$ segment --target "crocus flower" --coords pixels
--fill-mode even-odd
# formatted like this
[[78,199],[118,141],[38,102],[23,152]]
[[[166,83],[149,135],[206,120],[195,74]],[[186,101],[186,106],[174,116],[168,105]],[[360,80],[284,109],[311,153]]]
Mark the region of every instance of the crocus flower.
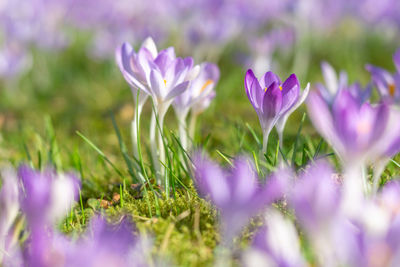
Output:
[[[316,129],[334,149],[338,154],[346,168],[360,168],[359,171],[363,170],[368,160],[373,159],[381,143],[377,141],[383,140],[384,134],[387,129],[389,116],[389,106],[385,103],[381,103],[375,106],[368,103],[360,104],[358,100],[354,98],[348,90],[341,90],[330,107],[319,93],[314,92],[309,96],[308,107],[310,117]],[[364,180],[365,191],[367,186]],[[386,140],[388,143],[392,140]]]
[[19,205],[18,200],[19,192],[19,188],[17,176],[11,168],[7,169],[4,169],[1,174],[2,178],[2,186],[0,192],[0,264],[2,264],[4,258],[9,254],[10,246],[13,246],[8,242],[7,238],[10,233],[10,229],[13,223],[16,218],[19,211]]
[[379,67],[376,67],[372,65],[366,65],[367,70],[371,73],[373,82],[374,82],[381,96],[381,97],[390,99],[397,103],[400,101],[400,49],[394,54],[393,58],[397,71],[396,73],[392,74],[386,70]]
[[[116,50],[116,60],[119,67],[125,79],[130,86],[132,92],[135,105],[137,105],[137,114],[135,114],[131,124],[131,133],[133,149],[133,152],[136,157],[138,157],[137,142],[137,125],[141,115],[142,109],[146,101],[149,94],[149,89],[145,85],[146,76],[144,72],[134,72],[133,66],[133,62],[138,56],[130,44],[125,43]],[[143,43],[141,49],[140,47],[139,53],[145,53],[142,51],[148,51],[154,59],[158,54],[156,46],[151,38],[147,38]]]
[[295,227],[291,220],[284,218],[277,210],[269,209],[265,217],[265,226],[258,230],[255,236],[250,249],[244,254],[244,262],[245,266],[257,267],[268,266],[288,266],[295,267],[306,266],[306,263],[301,253],[299,238]]
[[150,243],[144,238],[136,238],[133,234],[133,227],[126,217],[119,223],[115,225],[107,223],[105,218],[97,215],[92,218],[85,233],[78,240],[72,240],[59,234],[51,229],[34,229],[29,238],[25,247],[25,251],[23,261],[23,266],[43,267],[62,266],[133,266],[142,267],[147,266],[148,257],[151,250]]
[[344,71],[340,71],[339,76],[339,78],[334,68],[327,62],[322,62],[321,64],[321,68],[325,84],[326,85],[318,84],[316,86],[320,93],[324,98],[327,102],[332,103],[334,99],[338,93],[341,89],[347,86],[348,80],[347,73]]
[[361,103],[368,101],[371,95],[372,91],[372,83],[368,84],[364,89],[359,82],[349,85],[348,82],[348,76],[346,72],[342,70],[338,75],[332,66],[327,62],[322,62],[321,65],[322,72],[325,84],[316,84],[316,87],[321,95],[327,103],[332,104],[338,94],[342,90],[347,90]]
[[105,218],[96,215],[91,221],[85,235],[75,242],[70,242],[69,246],[66,250],[65,260],[66,266],[129,266],[142,267],[147,266],[147,257],[151,249],[145,241],[140,238],[136,238],[133,234],[134,229],[131,223],[125,218],[117,225],[112,225],[106,222]]
[[199,67],[199,72],[194,79],[190,82],[190,86],[183,94],[179,95],[174,99],[173,106],[176,115],[178,119],[179,125],[181,141],[184,148],[187,148],[186,125],[186,118],[190,110],[192,110],[192,116],[196,116],[206,108],[210,104],[210,100],[215,96],[215,91],[214,89],[219,79],[219,71],[218,67],[214,64],[210,63],[202,63]]
[[223,234],[223,244],[227,245],[231,244],[232,240],[240,231],[248,221],[254,215],[269,204],[281,197],[285,188],[285,179],[278,179],[272,176],[263,187],[259,184],[255,170],[248,159],[244,158],[237,158],[233,164],[233,168],[229,171],[223,170],[215,163],[204,157],[199,154],[194,155],[195,180],[196,186],[200,194],[205,197],[208,196],[220,212],[220,217]]
[[269,134],[279,119],[283,117],[299,101],[300,85],[295,74],[292,74],[282,85],[278,76],[271,72],[266,73],[258,80],[251,69],[247,71],[245,78],[245,87],[247,95],[250,101],[258,115],[263,132],[263,150],[264,154],[266,151]]
[[78,195],[79,185],[78,179],[72,174],[57,174],[53,169],[47,169],[42,172],[34,170],[26,165],[22,165],[18,171],[18,175],[21,180],[23,187],[20,198],[22,210],[24,212],[31,227],[36,225],[40,225],[44,226],[53,224],[63,217],[70,211],[71,207]]
[[326,162],[319,162],[309,167],[304,171],[296,182],[292,192],[290,194],[290,200],[291,206],[293,206],[298,220],[305,228],[309,232],[324,231],[327,223],[328,224],[333,221],[333,218],[337,216],[340,208],[340,196],[339,186],[334,179],[334,174],[332,169]]

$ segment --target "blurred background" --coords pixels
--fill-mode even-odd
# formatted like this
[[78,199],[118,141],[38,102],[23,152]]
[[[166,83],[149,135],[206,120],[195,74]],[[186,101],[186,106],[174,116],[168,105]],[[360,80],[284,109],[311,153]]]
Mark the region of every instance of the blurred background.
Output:
[[[307,82],[322,82],[320,67],[321,60],[329,61],[337,70],[347,70],[351,81],[360,80],[364,85],[370,78],[364,67],[367,62],[393,70],[392,54],[400,44],[400,1],[396,0],[212,0],[149,0],[1,0],[0,5],[0,158],[6,160],[17,161],[22,153],[34,143],[45,133],[46,120],[51,119],[63,150],[72,151],[78,148],[81,143],[75,132],[79,130],[99,142],[106,151],[117,150],[117,140],[108,114],[112,110],[125,136],[129,136],[129,126],[134,110],[131,92],[115,64],[114,51],[123,42],[129,42],[137,49],[146,37],[151,36],[156,42],[159,49],[174,45],[178,56],[193,56],[196,62],[209,61],[217,63],[221,71],[220,81],[216,89],[217,95],[213,103],[203,116],[198,126],[198,135],[203,138],[212,133],[209,145],[216,148],[223,148],[228,153],[237,153],[240,143],[231,143],[233,133],[229,130],[247,131],[246,122],[260,133],[257,116],[248,102],[243,86],[244,72],[251,67],[259,75],[271,69],[284,79],[294,72],[298,75],[303,88]],[[289,122],[288,136],[296,134],[298,123],[291,127]],[[302,115],[300,111],[289,120],[299,121]],[[168,125],[174,125],[173,114],[170,110]],[[143,125],[148,124],[149,116],[143,116]],[[145,107],[145,113],[150,113],[150,104]]]

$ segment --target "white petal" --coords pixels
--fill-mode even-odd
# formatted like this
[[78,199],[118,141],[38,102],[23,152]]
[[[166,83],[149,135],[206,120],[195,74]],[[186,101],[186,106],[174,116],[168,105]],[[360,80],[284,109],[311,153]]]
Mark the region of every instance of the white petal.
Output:
[[147,37],[143,43],[142,42],[142,47],[143,47],[149,50],[154,59],[156,58],[158,54],[156,45],[155,44],[152,38],[151,37]]

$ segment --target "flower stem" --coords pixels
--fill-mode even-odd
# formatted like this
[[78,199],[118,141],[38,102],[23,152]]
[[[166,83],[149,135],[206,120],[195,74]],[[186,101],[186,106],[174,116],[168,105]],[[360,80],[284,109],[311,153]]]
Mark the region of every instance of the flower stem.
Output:
[[178,118],[179,122],[179,135],[182,147],[186,151],[188,147],[187,125],[186,124],[186,115]]
[[196,123],[198,115],[198,113],[195,113],[191,115],[191,117],[189,125],[189,138],[193,141],[194,141],[195,133]]
[[138,137],[137,139],[138,134],[138,130],[137,125],[138,127],[138,122],[140,119],[142,108],[144,106],[139,104],[137,108],[137,114],[135,114],[131,123],[131,133],[132,143],[133,153],[134,157],[138,159],[139,158],[138,147]]
[[157,177],[158,170],[159,172],[160,166],[157,152],[156,133],[156,115],[155,111],[153,111],[151,116],[150,127],[150,137],[149,135],[151,151],[152,159],[154,166],[155,171]]

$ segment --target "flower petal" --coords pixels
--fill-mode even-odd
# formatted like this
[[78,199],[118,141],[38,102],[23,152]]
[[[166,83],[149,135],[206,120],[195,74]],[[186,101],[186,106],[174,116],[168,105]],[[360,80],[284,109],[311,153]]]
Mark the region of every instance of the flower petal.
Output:
[[170,100],[179,95],[183,93],[187,90],[190,83],[189,81],[184,81],[186,82],[181,83],[176,86],[171,90],[170,91],[165,98],[166,101]]
[[263,94],[263,90],[260,86],[258,80],[251,69],[250,69],[246,72],[245,79],[245,85],[246,93],[251,103],[256,110],[256,111],[260,109],[262,105]]
[[229,202],[230,198],[229,186],[228,186],[225,172],[215,163],[211,161],[207,158],[198,152],[193,158],[193,161],[195,169],[195,183],[200,193],[204,197],[209,195],[214,203],[216,205],[220,207],[224,205]]
[[167,90],[165,85],[164,80],[160,72],[156,70],[151,70],[150,75],[150,87],[152,91],[152,94],[153,98],[160,99],[162,99],[162,101],[167,93],[166,90]]
[[268,71],[262,76],[259,82],[260,82],[260,85],[263,89],[266,88],[270,87],[274,82],[278,84],[279,86],[281,83],[281,82],[278,76],[272,72],[270,71]]
[[279,114],[282,104],[282,93],[277,83],[274,82],[266,91],[264,94],[263,101],[262,105],[263,119],[267,120],[268,119],[273,119]]
[[281,109],[280,114],[284,114],[285,113],[295,104],[299,97],[300,87],[299,81],[298,80],[295,74],[293,74],[289,76],[289,78],[281,85],[282,91],[282,105]]
[[157,50],[157,48],[152,38],[151,37],[147,37],[149,38],[146,38],[144,42],[143,42],[141,47],[144,48],[145,48],[149,51],[153,58],[156,58],[158,53]]

